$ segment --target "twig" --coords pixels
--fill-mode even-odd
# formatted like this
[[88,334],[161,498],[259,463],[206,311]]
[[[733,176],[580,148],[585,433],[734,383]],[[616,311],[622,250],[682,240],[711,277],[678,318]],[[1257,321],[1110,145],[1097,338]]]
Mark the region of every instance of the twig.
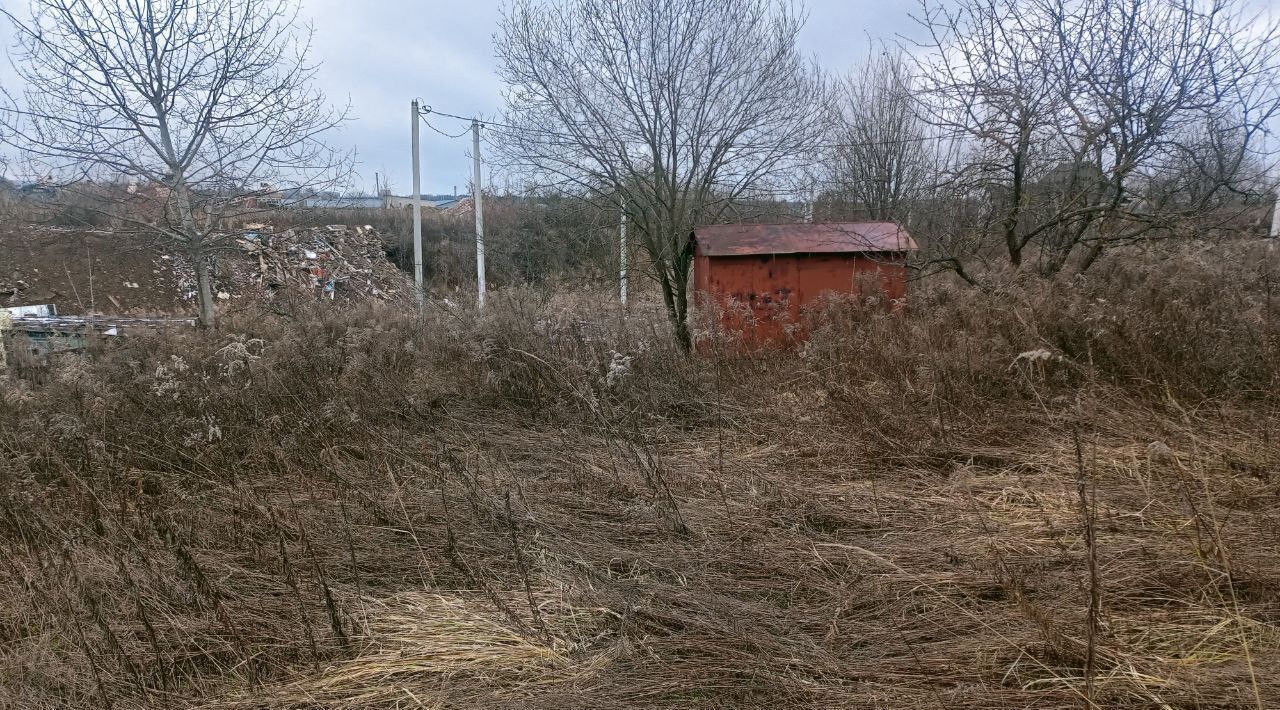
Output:
[[1101,599],[1101,584],[1097,566],[1096,537],[1095,517],[1096,513],[1096,489],[1087,475],[1083,458],[1083,452],[1078,429],[1073,429],[1073,441],[1075,449],[1077,469],[1076,482],[1087,554],[1089,577],[1089,595],[1085,639],[1085,685],[1084,698],[1087,704],[1091,704],[1094,693],[1095,657]]

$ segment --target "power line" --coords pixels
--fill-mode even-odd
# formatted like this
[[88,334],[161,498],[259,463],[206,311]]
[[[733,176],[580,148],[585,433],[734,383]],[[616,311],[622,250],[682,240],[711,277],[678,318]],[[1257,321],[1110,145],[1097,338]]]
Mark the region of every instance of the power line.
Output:
[[427,104],[422,110],[422,114],[434,114],[453,119],[465,121],[469,124],[472,122],[478,122],[482,124],[491,123],[494,125],[499,125],[510,128],[515,128],[501,123],[485,121],[477,117],[466,117],[437,110]]
[[[522,131],[557,137],[587,145],[591,148],[600,149],[606,147],[599,143],[587,143],[581,136],[549,129],[513,125],[499,121],[487,120],[474,116],[465,116],[437,110],[427,104],[421,108],[424,122],[436,132],[450,138],[459,138],[472,131],[471,125],[500,127],[513,131]],[[877,141],[852,142],[821,144],[812,147],[819,149],[904,145],[914,143],[922,143],[932,140],[945,140],[944,136],[931,137],[923,136],[914,136],[906,138]],[[769,200],[782,198],[787,201],[797,200],[805,190],[798,188],[794,189],[764,188],[757,187],[745,190],[741,196],[746,199]],[[449,134],[430,124],[424,117],[428,114],[435,114],[445,118],[466,122],[469,126],[457,135]],[[690,143],[680,143],[677,147],[688,148]],[[749,148],[752,144],[742,144],[740,148]],[[806,164],[811,165],[822,160],[818,160]]]
[[[470,123],[477,122],[484,126],[493,126],[515,131],[522,131],[563,138],[582,143],[582,136],[549,129],[514,125],[498,121],[484,119],[477,117],[467,117],[437,110],[427,105],[423,110],[424,114],[433,113],[440,116]],[[944,140],[942,136],[914,136],[880,141],[841,142],[815,145],[814,148],[863,148],[902,145],[917,143],[923,143],[934,140]],[[687,148],[694,145],[688,142],[676,144],[681,148]],[[460,137],[468,131],[464,131],[456,136],[449,137]],[[592,147],[599,148],[603,146],[593,143]],[[750,143],[742,147],[751,147]],[[639,141],[629,141],[635,143]],[[710,146],[700,146],[706,148]]]
[[427,120],[425,113],[424,113],[419,115],[423,123],[434,132],[451,139],[455,139],[460,138],[470,132],[469,128],[457,134],[450,134],[436,127]]

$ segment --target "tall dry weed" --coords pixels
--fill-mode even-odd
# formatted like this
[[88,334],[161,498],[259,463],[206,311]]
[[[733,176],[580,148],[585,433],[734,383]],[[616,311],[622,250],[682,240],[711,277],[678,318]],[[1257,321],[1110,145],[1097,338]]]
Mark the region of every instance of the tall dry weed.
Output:
[[[136,338],[0,381],[0,707],[232,707],[563,706],[626,707],[1221,706],[1275,702],[1280,691],[1261,670],[1279,661],[1276,492],[1280,306],[1271,295],[1278,257],[1264,246],[1114,255],[1083,279],[1047,281],[992,274],[984,290],[920,282],[903,313],[863,301],[835,301],[815,310],[804,346],[761,353],[726,347],[686,357],[668,336],[659,308],[622,315],[585,295],[519,289],[496,294],[487,309],[435,305],[419,317],[372,306],[338,314],[297,304],[234,315],[223,331]],[[1090,442],[1086,504],[1072,430]]]

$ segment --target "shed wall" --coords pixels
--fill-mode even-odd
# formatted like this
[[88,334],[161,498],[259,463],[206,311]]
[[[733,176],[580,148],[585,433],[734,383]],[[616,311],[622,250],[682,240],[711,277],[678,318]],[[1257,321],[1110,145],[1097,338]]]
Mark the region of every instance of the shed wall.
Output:
[[781,343],[788,339],[788,329],[794,339],[804,335],[796,330],[804,306],[817,300],[825,292],[854,293],[867,281],[876,282],[889,299],[900,299],[906,295],[905,257],[901,254],[818,253],[734,256],[709,256],[698,254],[695,258],[695,287],[700,305],[720,308],[722,326],[729,332],[741,332],[748,344]]

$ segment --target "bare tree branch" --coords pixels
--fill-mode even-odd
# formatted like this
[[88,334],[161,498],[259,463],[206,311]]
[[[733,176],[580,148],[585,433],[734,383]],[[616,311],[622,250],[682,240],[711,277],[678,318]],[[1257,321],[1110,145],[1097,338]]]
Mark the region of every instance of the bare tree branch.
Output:
[[348,162],[321,142],[324,133],[344,121],[345,112],[331,110],[324,96],[310,87],[317,68],[309,59],[311,32],[299,23],[296,2],[284,0],[31,0],[28,20],[0,10],[16,27],[16,68],[26,87],[3,118],[4,138],[19,148],[34,168],[101,197],[107,193],[93,186],[94,181],[122,179],[139,184],[162,204],[158,210],[138,210],[139,199],[120,199],[112,210],[115,217],[178,243],[195,265],[202,325],[214,324],[211,256],[217,248],[222,217],[268,187],[275,192],[335,180]]
[[733,202],[773,183],[810,156],[825,130],[827,86],[819,70],[796,51],[795,40],[804,20],[795,8],[762,0],[640,0],[624,3],[601,0],[569,0],[562,4],[518,0],[505,12],[496,42],[500,75],[506,83],[507,124],[500,143],[510,166],[542,184],[551,184],[613,200],[625,195],[633,224],[658,279],[677,338],[686,348],[691,342],[687,319],[688,285],[693,253],[690,235],[696,224],[719,221]]

